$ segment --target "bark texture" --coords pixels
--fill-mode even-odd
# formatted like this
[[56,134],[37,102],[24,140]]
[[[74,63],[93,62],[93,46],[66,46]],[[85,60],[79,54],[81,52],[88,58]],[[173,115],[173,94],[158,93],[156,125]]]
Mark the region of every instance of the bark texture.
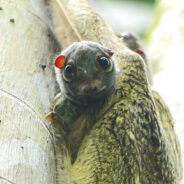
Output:
[[0,133],[0,183],[3,184],[7,183],[20,184],[51,184],[55,182],[55,161],[54,154],[55,154],[52,135],[48,125],[44,121],[45,112],[49,112],[50,102],[54,95],[54,77],[52,71],[52,66],[51,62],[55,53],[57,46],[47,26],[36,16],[32,7],[32,1],[26,0],[0,0]]

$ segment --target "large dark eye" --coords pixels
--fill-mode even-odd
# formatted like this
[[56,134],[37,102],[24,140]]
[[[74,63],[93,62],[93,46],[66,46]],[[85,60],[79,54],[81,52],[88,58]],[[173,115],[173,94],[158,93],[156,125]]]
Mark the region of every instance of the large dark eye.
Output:
[[109,62],[107,58],[106,57],[103,57],[99,58],[99,62],[100,66],[104,69],[107,69],[109,65]]
[[99,58],[98,59],[98,65],[100,68],[100,70],[108,72],[111,71],[112,67],[111,61],[107,58],[105,57],[101,57]]
[[65,66],[63,76],[66,81],[71,81],[74,75],[74,69],[72,65],[66,65],[66,68]]

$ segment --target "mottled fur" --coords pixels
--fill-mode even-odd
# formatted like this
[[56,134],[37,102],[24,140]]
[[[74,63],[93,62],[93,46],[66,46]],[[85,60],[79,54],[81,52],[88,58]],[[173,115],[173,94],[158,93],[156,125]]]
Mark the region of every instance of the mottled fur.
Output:
[[181,165],[180,150],[176,135],[174,131],[174,126],[172,117],[166,105],[157,93],[151,90],[146,77],[145,65],[138,55],[127,52],[124,52],[120,57],[122,62],[120,71],[117,75],[117,78],[114,89],[108,97],[101,101],[84,105],[75,103],[61,94],[61,98],[55,106],[52,116],[61,118],[52,118],[52,124],[55,130],[55,134],[61,134],[56,138],[57,154],[57,170],[58,184],[107,184],[111,183],[118,184],[178,184],[181,177]]

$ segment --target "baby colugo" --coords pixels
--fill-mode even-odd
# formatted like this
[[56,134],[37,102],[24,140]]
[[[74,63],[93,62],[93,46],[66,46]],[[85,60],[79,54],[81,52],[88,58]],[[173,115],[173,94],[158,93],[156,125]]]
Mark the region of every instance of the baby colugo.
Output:
[[[95,122],[95,118],[96,113],[105,102],[108,97],[113,91],[116,79],[116,71],[115,62],[112,57],[113,53],[110,49],[105,48],[99,44],[89,41],[84,41],[80,42],[76,42],[71,45],[63,51],[61,53],[55,60],[55,66],[56,78],[58,83],[60,87],[61,93],[56,96],[50,116],[52,120],[52,124],[57,134],[62,134],[64,128],[64,138],[71,156],[72,161],[76,160],[75,159],[78,148],[82,139],[93,124],[92,122]],[[90,116],[91,121],[85,122],[85,118]]]
[[99,44],[88,41],[84,41],[82,42],[74,43],[61,53],[61,55],[57,57],[55,61],[56,71],[56,76],[62,92],[64,89],[64,95],[70,100],[75,103],[79,104],[88,105],[94,102],[106,97],[112,90],[114,86],[115,82],[115,72],[116,74],[114,62],[112,58],[113,52],[110,50],[99,45]]

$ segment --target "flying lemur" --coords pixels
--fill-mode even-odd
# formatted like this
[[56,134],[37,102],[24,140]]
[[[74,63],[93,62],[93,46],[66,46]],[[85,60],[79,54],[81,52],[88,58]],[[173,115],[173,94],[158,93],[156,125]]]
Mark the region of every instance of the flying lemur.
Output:
[[74,43],[67,48],[56,58],[55,63],[56,75],[61,91],[60,95],[56,97],[52,111],[47,117],[51,117],[52,125],[54,130],[56,147],[56,152],[57,180],[58,184],[107,184],[111,183],[120,184],[174,184],[179,182],[180,176],[180,151],[171,116],[167,107],[158,94],[150,90],[146,76],[145,63],[135,55],[135,60],[128,61],[122,71],[118,71],[115,59],[111,50],[91,41],[83,41]]

